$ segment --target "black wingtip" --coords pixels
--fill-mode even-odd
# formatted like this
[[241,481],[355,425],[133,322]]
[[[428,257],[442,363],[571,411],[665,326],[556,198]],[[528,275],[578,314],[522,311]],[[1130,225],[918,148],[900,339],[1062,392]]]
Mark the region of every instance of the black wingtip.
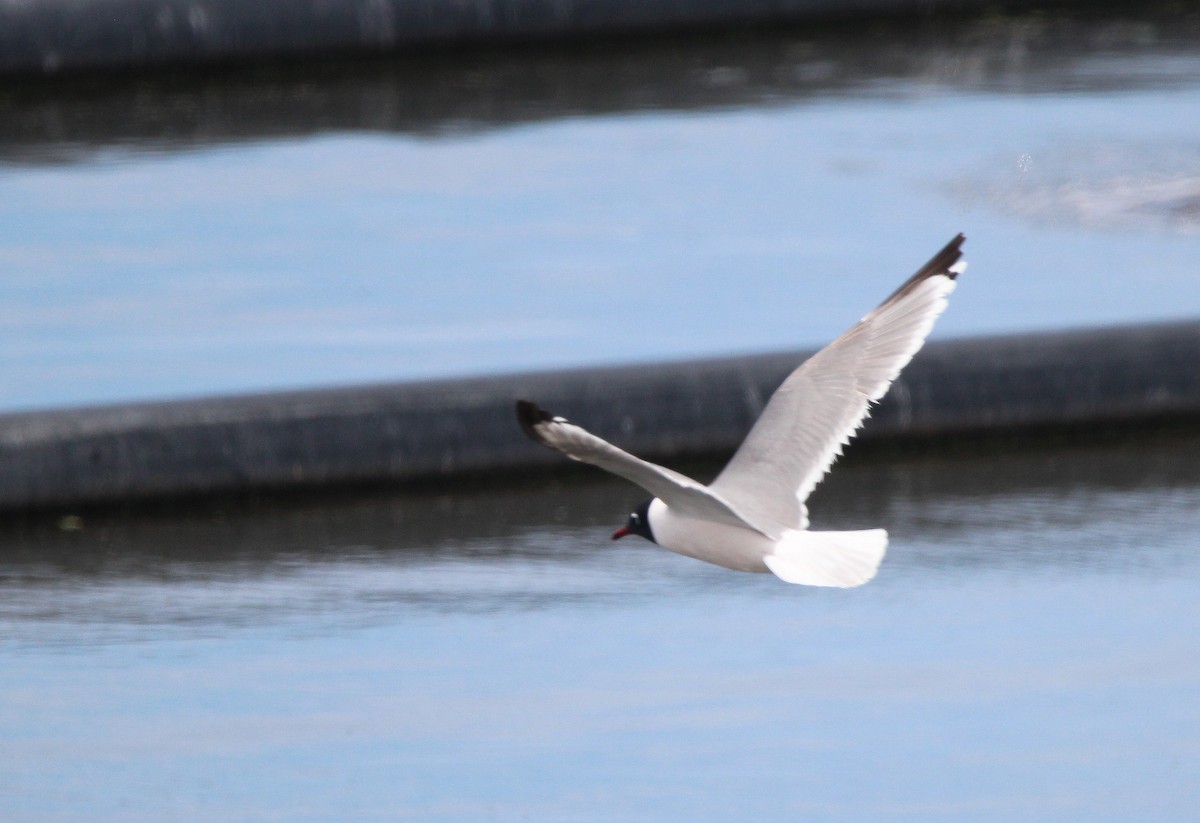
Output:
[[951,267],[961,259],[962,253],[961,248],[966,239],[964,233],[959,233],[925,264],[918,272],[918,277],[925,277],[942,274],[954,280],[959,272],[951,271]]
[[930,277],[943,274],[953,280],[957,278],[958,271],[952,271],[951,267],[961,259],[962,253],[961,248],[966,239],[964,233],[959,233],[914,274],[884,301],[885,304],[905,294],[911,290],[918,284]]
[[537,425],[552,420],[554,416],[541,409],[536,403],[526,400],[516,400],[516,412],[519,423],[526,434],[534,441],[545,444],[544,440],[537,430]]

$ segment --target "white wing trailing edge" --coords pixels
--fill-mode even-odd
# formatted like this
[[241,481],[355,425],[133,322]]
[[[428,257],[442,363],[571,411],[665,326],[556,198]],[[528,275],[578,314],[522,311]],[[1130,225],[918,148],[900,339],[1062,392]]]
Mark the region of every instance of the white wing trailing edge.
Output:
[[808,527],[805,501],[867,416],[871,404],[881,398],[893,381],[921,347],[955,286],[955,277],[966,268],[959,260],[965,236],[958,235],[871,313],[796,369],[774,394],[740,448],[710,488],[769,533]]
[[734,506],[703,484],[675,471],[641,459],[613,445],[564,418],[550,414],[532,402],[520,399],[517,403],[517,416],[525,432],[534,440],[559,451],[574,460],[595,465],[632,482],[659,498],[673,510],[681,515],[765,533]]

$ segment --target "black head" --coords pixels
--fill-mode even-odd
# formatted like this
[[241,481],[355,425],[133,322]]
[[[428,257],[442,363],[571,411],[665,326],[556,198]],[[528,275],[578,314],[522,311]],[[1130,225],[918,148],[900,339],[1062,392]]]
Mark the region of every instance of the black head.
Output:
[[632,534],[640,536],[652,542],[656,542],[651,531],[648,512],[652,500],[646,500],[629,515],[626,525],[618,529],[613,535],[613,540]]

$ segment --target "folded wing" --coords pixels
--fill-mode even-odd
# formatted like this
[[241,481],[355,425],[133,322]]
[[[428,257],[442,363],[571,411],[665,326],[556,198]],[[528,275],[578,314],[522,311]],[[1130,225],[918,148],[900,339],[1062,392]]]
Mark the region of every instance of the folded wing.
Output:
[[575,460],[595,465],[636,484],[660,499],[678,514],[754,530],[762,531],[727,501],[704,485],[670,469],[648,462],[624,451],[565,419],[548,413],[530,401],[517,401],[517,416],[525,432],[534,440],[559,451]]
[[959,234],[877,308],[794,371],[773,395],[749,435],[710,488],[767,532],[808,527],[805,501],[868,414],[870,404],[882,397],[898,374],[922,346],[965,264],[958,262],[965,237]]

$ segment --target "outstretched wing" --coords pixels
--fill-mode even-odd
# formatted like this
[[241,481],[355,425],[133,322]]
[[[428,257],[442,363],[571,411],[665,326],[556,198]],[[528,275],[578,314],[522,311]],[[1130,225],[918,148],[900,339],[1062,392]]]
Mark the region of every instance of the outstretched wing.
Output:
[[571,459],[595,465],[636,484],[660,499],[679,514],[753,530],[762,531],[732,505],[704,485],[670,469],[648,462],[624,451],[563,418],[544,411],[533,402],[521,400],[516,403],[517,415],[523,429],[532,439],[563,453]]
[[867,415],[870,404],[882,397],[893,380],[921,347],[966,265],[958,262],[965,237],[960,233],[886,300],[846,332],[796,369],[772,396],[748,436],[710,488],[755,521],[770,529],[807,527],[805,501]]

